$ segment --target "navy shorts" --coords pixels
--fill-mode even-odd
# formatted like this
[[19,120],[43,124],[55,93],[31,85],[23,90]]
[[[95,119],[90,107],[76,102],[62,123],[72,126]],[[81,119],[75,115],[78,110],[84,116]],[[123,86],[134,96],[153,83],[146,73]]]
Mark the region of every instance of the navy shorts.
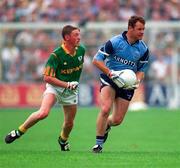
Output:
[[101,85],[100,90],[100,92],[102,88],[109,85],[114,89],[116,93],[115,98],[119,97],[129,101],[131,100],[134,94],[134,90],[128,90],[121,88],[118,87],[108,76],[104,74],[100,74]]

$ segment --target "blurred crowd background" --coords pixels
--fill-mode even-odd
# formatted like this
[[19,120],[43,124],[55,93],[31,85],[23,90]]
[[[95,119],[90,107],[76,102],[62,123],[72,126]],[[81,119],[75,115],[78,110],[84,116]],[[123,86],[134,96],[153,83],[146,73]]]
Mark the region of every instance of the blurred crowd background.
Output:
[[85,20],[98,22],[103,21],[125,21],[132,15],[139,15],[143,16],[148,20],[160,20],[158,21],[167,20],[180,20],[180,4],[179,0],[71,0],[11,0],[1,0],[0,5],[1,10],[0,13],[0,22],[44,22],[71,21],[75,21],[79,22],[81,20]]
[[[160,22],[165,21],[169,21],[173,22],[180,21],[180,0],[70,0],[4,0],[0,0],[0,23],[7,23],[11,22],[16,23],[36,23],[49,24],[52,22],[76,22],[81,26],[82,34],[82,43],[86,46],[87,50],[84,69],[82,78],[82,82],[90,83],[98,80],[97,71],[93,66],[91,62],[94,55],[97,52],[99,45],[105,42],[109,38],[116,34],[122,33],[123,29],[111,29],[93,30],[86,29],[86,23],[91,22],[101,23],[114,22],[120,22],[127,21],[131,15],[143,15],[147,22],[152,21]],[[49,55],[53,50],[56,47],[61,44],[61,29],[57,27],[57,29],[48,30],[38,29],[0,29],[0,62],[1,82],[7,82],[11,83],[20,82],[42,82],[42,73],[44,65]],[[171,83],[172,60],[175,55],[179,58],[180,56],[180,37],[179,28],[174,28],[170,29],[165,27],[163,31],[158,29],[155,31],[151,30],[147,30],[144,39],[148,46],[151,52],[150,62],[151,62],[146,80],[157,81],[167,83]],[[180,81],[180,71],[178,75]]]

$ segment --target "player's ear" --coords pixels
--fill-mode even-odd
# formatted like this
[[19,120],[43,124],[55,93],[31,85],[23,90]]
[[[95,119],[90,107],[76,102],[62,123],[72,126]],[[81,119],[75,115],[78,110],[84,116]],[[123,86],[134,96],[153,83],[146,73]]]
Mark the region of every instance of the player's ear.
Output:
[[67,41],[70,39],[70,35],[66,34],[64,37],[64,40]]
[[128,30],[132,30],[134,28],[132,26],[128,26]]

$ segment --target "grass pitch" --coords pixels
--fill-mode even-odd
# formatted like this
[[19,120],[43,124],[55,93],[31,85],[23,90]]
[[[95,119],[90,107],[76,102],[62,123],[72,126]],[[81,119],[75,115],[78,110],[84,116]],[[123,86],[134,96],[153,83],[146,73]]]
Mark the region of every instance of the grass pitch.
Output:
[[28,117],[30,113],[34,111],[33,109],[0,109],[0,168],[40,168],[54,168],[58,167],[67,168],[122,168],[180,168],[180,111],[178,110],[157,109],[155,108],[144,111],[134,112],[129,111],[126,116],[124,122],[120,126],[112,128],[110,135],[107,141],[104,145],[103,154],[95,154],[90,151],[95,142],[95,129],[96,119],[98,112],[98,108],[80,108],[77,114],[73,131],[69,140],[71,147],[71,152],[60,152],[57,140],[63,119],[63,114],[62,110],[58,108],[54,108],[51,112],[48,118],[40,122],[29,130],[25,135],[11,144],[4,144],[4,138],[7,133],[13,129],[16,129]]

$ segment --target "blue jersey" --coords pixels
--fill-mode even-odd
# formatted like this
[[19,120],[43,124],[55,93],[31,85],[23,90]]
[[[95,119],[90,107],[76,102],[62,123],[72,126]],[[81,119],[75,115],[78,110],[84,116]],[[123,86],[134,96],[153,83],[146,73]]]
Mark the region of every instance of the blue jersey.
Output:
[[113,37],[103,45],[94,57],[94,59],[101,61],[105,61],[106,66],[111,70],[113,70],[118,71],[116,70],[130,69],[136,72],[138,71],[145,72],[148,66],[149,54],[148,48],[147,47],[145,43],[141,40],[136,41],[134,44],[130,44],[127,40],[126,34],[127,32],[126,31],[121,34]]

